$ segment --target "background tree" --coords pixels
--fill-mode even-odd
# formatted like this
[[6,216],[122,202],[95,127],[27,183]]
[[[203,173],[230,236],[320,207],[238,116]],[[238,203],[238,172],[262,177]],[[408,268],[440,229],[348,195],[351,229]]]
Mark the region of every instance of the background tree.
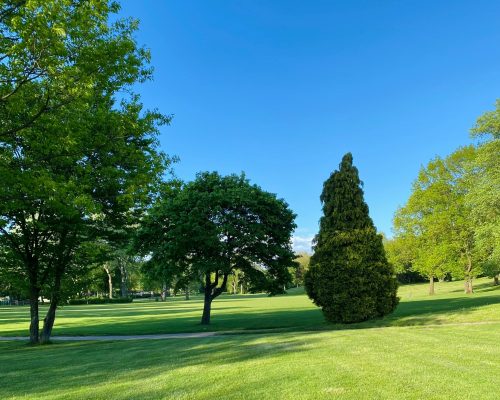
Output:
[[434,278],[441,278],[450,273],[458,278],[464,278],[465,293],[472,293],[472,280],[481,272],[480,265],[474,242],[474,225],[470,216],[471,210],[465,202],[465,198],[470,189],[469,181],[466,177],[475,156],[475,150],[473,146],[467,146],[459,149],[444,159],[437,157],[421,170],[417,179],[414,183],[412,193],[406,205],[397,211],[394,221],[394,226],[398,240],[404,241],[407,247],[413,254],[413,268],[421,274],[429,278],[430,284],[429,294],[434,294]]
[[153,208],[145,220],[138,238],[138,248],[142,253],[150,255],[150,264],[164,266],[170,276],[182,277],[189,273],[203,276],[204,288],[204,306],[201,324],[210,324],[211,302],[224,291],[230,275],[237,270],[244,272],[245,278],[272,294],[282,292],[283,286],[291,280],[288,268],[294,264],[290,241],[292,232],[295,227],[294,220],[295,216],[284,201],[252,184],[242,175],[221,176],[217,173],[198,173],[196,180],[172,191]]
[[409,283],[424,282],[425,279],[419,272],[415,271],[413,266],[415,255],[414,243],[407,238],[399,236],[391,239],[384,239],[383,243],[388,261],[393,265],[398,281],[405,284]]
[[[111,14],[118,10],[116,4],[104,0],[72,1],[57,0],[45,1],[29,0],[25,2],[4,2],[0,12],[1,51],[0,88],[3,97],[0,106],[0,241],[7,252],[8,263],[2,265],[27,283],[25,289],[30,299],[30,339],[31,343],[46,342],[50,339],[57,307],[67,294],[64,290],[71,278],[82,273],[79,254],[86,254],[85,245],[99,238],[113,242],[115,230],[132,226],[155,191],[168,158],[157,151],[157,126],[170,120],[156,112],[144,112],[138,98],[131,90],[133,85],[151,77],[148,52],[137,46],[133,35],[138,23],[133,20],[119,20],[110,24]],[[42,291],[51,301],[40,338],[38,299]]]
[[302,252],[297,254],[296,260],[298,265],[290,271],[292,276],[292,282],[294,286],[298,287],[304,285],[304,278],[307,271],[309,267],[311,255],[306,252]]
[[469,182],[470,190],[465,197],[465,201],[471,211],[471,217],[475,227],[475,241],[478,251],[484,260],[483,269],[486,275],[493,278],[497,285],[500,272],[500,153],[500,100],[497,100],[495,110],[486,113],[480,117],[471,131],[471,136],[480,140],[476,150],[476,156],[467,178]]
[[397,284],[392,266],[387,262],[382,242],[382,236],[377,233],[368,211],[368,207],[363,198],[362,183],[359,178],[357,168],[352,165],[352,156],[349,152],[343,158],[338,171],[333,172],[329,179],[325,181],[320,199],[323,205],[323,216],[320,221],[320,230],[315,239],[314,253],[305,280],[306,291],[315,304],[321,307],[326,318],[331,322],[349,323],[361,321],[385,315],[392,312],[398,303],[397,293]]

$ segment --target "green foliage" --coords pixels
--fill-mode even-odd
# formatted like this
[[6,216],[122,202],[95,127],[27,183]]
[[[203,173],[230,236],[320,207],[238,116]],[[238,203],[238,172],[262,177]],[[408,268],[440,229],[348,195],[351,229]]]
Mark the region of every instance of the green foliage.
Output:
[[500,139],[500,99],[497,99],[496,104],[496,109],[485,113],[481,116],[478,119],[475,126],[471,130],[471,137],[489,137],[494,140]]
[[483,140],[478,144],[474,161],[468,177],[471,189],[466,195],[465,200],[471,211],[471,217],[475,227],[475,241],[477,249],[484,260],[483,270],[487,275],[493,277],[500,274],[500,146],[500,100],[496,101],[496,110],[486,113],[478,119],[477,123],[471,131],[472,135]]
[[397,284],[392,266],[387,262],[382,242],[382,236],[377,234],[368,212],[368,207],[364,200],[357,169],[352,165],[352,156],[349,152],[343,157],[339,170],[334,172],[324,184],[321,196],[324,215],[320,221],[320,231],[315,239],[316,243],[310,266],[305,278],[305,287],[310,298],[321,307],[326,318],[332,322],[352,323],[386,315],[394,310],[398,302],[396,294]]
[[290,241],[291,233],[295,227],[294,220],[295,216],[284,201],[252,184],[243,176],[232,175],[223,177],[216,173],[198,173],[196,180],[181,187],[176,186],[165,192],[167,196],[162,197],[145,220],[138,237],[137,246],[142,254],[151,256],[148,263],[153,269],[162,268],[166,276],[177,279],[202,277],[208,304],[216,297],[225,290],[229,276],[236,270],[242,271],[247,279],[255,286],[272,294],[279,293],[290,280],[290,275],[287,268],[294,265]]
[[413,270],[413,262],[414,256],[411,242],[407,241],[405,237],[400,236],[392,239],[384,239],[383,242],[387,258],[390,264],[393,265],[397,278],[400,283],[413,283],[425,280],[419,272]]
[[148,52],[137,45],[134,36],[137,25],[135,20],[119,20],[109,23],[117,9],[117,5],[106,0],[73,1],[59,0],[30,0],[21,2],[8,1],[0,5],[0,126],[0,247],[5,250],[7,262],[1,265],[28,285],[21,288],[29,292],[33,308],[33,341],[37,335],[38,315],[36,300],[41,291],[49,296],[54,309],[65,296],[64,286],[70,287],[74,278],[81,275],[86,264],[80,261],[89,253],[87,244],[101,239],[110,242],[118,240],[133,227],[160,182],[168,158],[158,150],[158,126],[169,122],[169,118],[155,112],[145,111],[132,89],[133,85],[151,77]]
[[406,205],[398,210],[394,219],[394,225],[396,233],[396,240],[403,242],[407,250],[407,259],[411,260],[413,269],[431,280],[435,278],[442,278],[450,272],[455,278],[465,278],[467,286],[466,291],[472,291],[472,279],[481,273],[479,257],[474,244],[474,226],[471,216],[471,209],[467,204],[465,199],[470,190],[470,180],[468,176],[475,158],[476,150],[473,146],[467,146],[459,149],[444,159],[437,157],[421,170],[417,179],[414,183],[412,193]]
[[306,252],[302,252],[297,254],[297,259],[296,257],[297,265],[295,268],[290,268],[290,272],[292,276],[292,284],[295,286],[304,286],[304,278],[306,273],[309,268],[311,255]]
[[438,157],[430,162],[423,168],[414,184],[412,193],[406,205],[397,212],[394,221],[396,235],[394,245],[405,242],[394,255],[396,262],[403,258],[410,263],[412,269],[432,279],[436,277],[440,278],[449,273],[458,278],[465,278],[466,292],[472,292],[472,279],[481,274],[497,278],[500,272],[500,101],[497,101],[495,110],[486,113],[478,118],[476,125],[471,130],[471,136],[480,140],[476,145],[460,148],[445,158]]

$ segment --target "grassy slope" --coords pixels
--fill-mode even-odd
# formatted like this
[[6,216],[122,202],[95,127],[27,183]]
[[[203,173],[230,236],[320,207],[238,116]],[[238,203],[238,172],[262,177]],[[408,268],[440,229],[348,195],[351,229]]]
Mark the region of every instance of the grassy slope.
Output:
[[[19,342],[0,342],[0,398],[49,399],[210,399],[324,399],[498,399],[496,387],[500,377],[500,290],[490,288],[487,280],[473,297],[461,295],[459,283],[444,284],[439,287],[440,294],[430,299],[424,295],[425,286],[408,286],[401,289],[402,304],[394,315],[386,319],[358,325],[355,329],[301,332],[322,319],[303,295],[270,299],[253,296],[221,299],[214,314],[220,329],[237,326],[249,312],[251,322],[244,327],[258,327],[258,310],[265,310],[264,324],[275,326],[298,326],[288,332],[267,334],[227,335],[213,338],[152,341],[58,343],[51,346],[31,347]],[[85,316],[85,307],[67,307],[89,327],[113,333],[121,331],[116,322],[122,320],[129,328],[139,326],[138,321],[127,325],[127,317],[138,318],[140,308],[154,320],[162,315],[158,309],[162,304],[131,305],[133,312],[119,305],[108,307],[111,311],[99,311],[93,306],[93,316]],[[198,321],[199,309],[180,301],[166,314],[182,315],[181,323],[169,318],[165,328],[189,326]],[[61,319],[58,333],[76,332],[73,319]],[[15,333],[17,322],[4,321],[12,311],[2,309],[1,322]],[[148,328],[152,330],[160,328],[153,322]]]
[[[66,306],[58,311],[53,335],[92,335],[165,333],[202,331],[207,329],[199,324],[203,300],[199,297],[187,302],[181,298],[171,299],[164,303],[156,302],[104,305]],[[477,282],[475,295],[469,296],[463,294],[461,282],[437,284],[437,295],[430,297],[426,295],[427,288],[425,284],[403,286],[400,290],[401,303],[396,312],[392,315],[383,319],[356,325],[356,327],[392,326],[471,322],[482,321],[500,308],[500,288],[491,287],[490,280],[482,279]],[[324,321],[321,311],[300,290],[294,290],[288,295],[271,298],[264,295],[222,296],[213,302],[212,324],[208,329],[220,331],[249,329],[280,328],[291,331],[330,328]],[[0,307],[0,336],[27,335],[27,328],[29,324],[29,309],[25,307]],[[497,312],[496,321],[500,322],[500,313]]]

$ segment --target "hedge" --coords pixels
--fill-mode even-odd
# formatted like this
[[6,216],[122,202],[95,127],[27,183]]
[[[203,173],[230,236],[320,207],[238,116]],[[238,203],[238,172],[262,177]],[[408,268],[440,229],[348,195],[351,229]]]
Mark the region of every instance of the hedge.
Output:
[[69,299],[68,304],[72,305],[95,304],[121,303],[130,303],[134,300],[133,299],[132,297],[122,297],[118,298],[99,298],[77,299]]

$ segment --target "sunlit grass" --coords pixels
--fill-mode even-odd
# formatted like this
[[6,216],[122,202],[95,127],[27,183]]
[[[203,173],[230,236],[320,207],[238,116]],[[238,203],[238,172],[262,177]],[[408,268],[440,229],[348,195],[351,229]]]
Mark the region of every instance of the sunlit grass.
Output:
[[[58,311],[53,335],[119,335],[194,332],[207,330],[218,331],[277,329],[292,331],[301,330],[331,329],[333,327],[325,322],[321,312],[304,294],[303,289],[291,289],[288,295],[269,297],[265,295],[224,295],[213,302],[212,323],[208,328],[200,325],[202,306],[202,298],[198,296],[188,301],[181,297],[171,298],[164,302],[136,302],[128,304],[67,306]],[[489,279],[481,279],[476,282],[476,293],[472,295],[464,295],[462,282],[436,283],[437,295],[427,296],[427,284],[422,284],[402,286],[399,291],[401,302],[394,314],[380,319],[348,327],[420,325],[493,321],[500,322],[500,312],[494,313],[500,306],[500,287],[493,287]],[[0,307],[0,336],[26,335],[29,322],[29,307]],[[335,325],[336,329],[345,327]]]
[[[210,338],[92,342],[61,342],[48,346],[30,346],[22,342],[0,342],[0,399],[246,399],[413,399],[498,399],[497,387],[500,376],[500,289],[492,287],[490,280],[479,280],[475,295],[463,295],[461,282],[437,284],[438,295],[431,297],[426,295],[427,285],[413,285],[400,288],[401,304],[394,314],[384,319],[348,326],[332,326],[324,323],[321,313],[299,289],[286,296],[270,298],[263,296],[226,296],[215,301],[213,329],[235,332]],[[66,307],[60,311],[56,334],[133,334],[200,330],[201,299],[185,301],[180,298],[162,302]],[[27,308],[0,308],[0,325],[3,333],[26,333]],[[282,328],[282,332],[239,334],[243,329]]]
[[31,347],[18,342],[0,342],[0,399],[283,399],[497,399],[496,385],[500,377],[500,347],[496,344],[500,339],[500,323],[491,325],[443,326],[435,327],[393,327],[322,332],[290,332],[277,334],[231,335],[202,339],[185,339],[154,341],[96,342],[62,343],[43,347]]

